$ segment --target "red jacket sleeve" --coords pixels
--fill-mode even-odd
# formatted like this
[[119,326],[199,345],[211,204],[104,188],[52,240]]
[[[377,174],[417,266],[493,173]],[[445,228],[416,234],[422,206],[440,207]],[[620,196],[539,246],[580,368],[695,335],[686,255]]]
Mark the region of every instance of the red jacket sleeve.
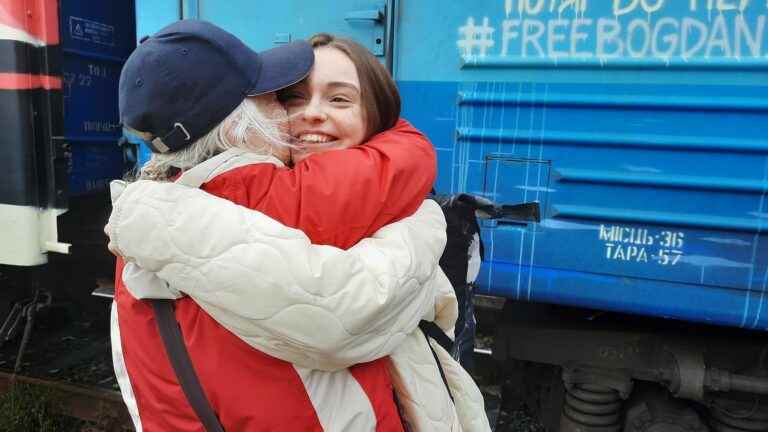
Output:
[[431,189],[436,175],[436,158],[434,149],[428,139],[402,118],[394,127],[373,137],[366,143],[349,149],[329,151],[306,158],[292,169],[278,168],[271,164],[257,164],[241,167],[222,174],[203,186],[205,190],[244,206],[260,211],[284,224],[304,231],[315,244],[325,244],[343,248],[348,248],[385,225],[413,214]]

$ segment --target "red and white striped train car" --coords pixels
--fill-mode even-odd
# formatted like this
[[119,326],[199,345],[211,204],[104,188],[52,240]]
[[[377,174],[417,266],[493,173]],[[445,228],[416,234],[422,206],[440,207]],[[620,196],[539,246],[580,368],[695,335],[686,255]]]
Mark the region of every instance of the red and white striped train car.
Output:
[[62,89],[58,2],[54,0],[4,0],[0,5],[0,132],[0,173],[3,177],[0,183],[0,264],[20,266],[32,266],[46,263],[48,252],[68,252],[68,245],[57,241],[57,216],[64,211],[66,197],[61,175],[66,167],[56,166],[66,146],[60,139],[62,132]]

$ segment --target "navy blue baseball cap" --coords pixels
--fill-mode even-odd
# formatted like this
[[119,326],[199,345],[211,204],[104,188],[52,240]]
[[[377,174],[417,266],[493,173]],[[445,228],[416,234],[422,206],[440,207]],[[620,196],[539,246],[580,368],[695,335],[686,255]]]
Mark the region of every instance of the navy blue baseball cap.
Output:
[[150,133],[152,137],[148,144],[155,153],[173,152],[185,148],[206,134],[227,117],[247,97],[268,93],[292,85],[307,76],[314,62],[313,49],[306,41],[299,41],[257,53],[248,47],[235,36],[208,22],[197,20],[182,20],[168,26],[144,40],[129,57],[122,70],[119,85],[119,102],[120,118],[123,125],[137,131]]

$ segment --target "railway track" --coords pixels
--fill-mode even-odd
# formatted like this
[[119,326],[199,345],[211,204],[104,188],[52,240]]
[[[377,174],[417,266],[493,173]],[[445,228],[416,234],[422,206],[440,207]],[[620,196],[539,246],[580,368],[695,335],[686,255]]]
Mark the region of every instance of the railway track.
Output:
[[28,377],[0,372],[0,393],[4,394],[12,389],[15,384],[24,384],[49,391],[52,398],[55,398],[57,410],[61,410],[60,414],[76,418],[97,425],[87,430],[94,431],[133,431],[132,422],[119,392],[75,385],[54,381]]

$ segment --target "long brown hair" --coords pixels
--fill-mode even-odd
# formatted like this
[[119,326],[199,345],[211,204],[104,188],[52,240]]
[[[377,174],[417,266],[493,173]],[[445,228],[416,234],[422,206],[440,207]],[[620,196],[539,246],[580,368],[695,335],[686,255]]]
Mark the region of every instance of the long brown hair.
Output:
[[360,44],[350,39],[338,37],[327,33],[318,33],[310,38],[309,42],[313,48],[326,47],[332,47],[347,55],[355,66],[361,86],[361,100],[366,126],[366,140],[376,134],[391,128],[395,125],[400,115],[401,103],[399,92],[391,76],[385,67],[380,63],[376,57]]

